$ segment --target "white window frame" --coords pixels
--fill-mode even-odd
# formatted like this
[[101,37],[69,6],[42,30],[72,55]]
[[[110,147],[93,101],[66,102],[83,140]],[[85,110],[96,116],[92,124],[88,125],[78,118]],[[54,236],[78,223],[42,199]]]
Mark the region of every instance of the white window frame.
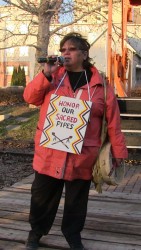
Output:
[[8,75],[12,76],[14,68],[14,66],[6,66],[6,75]]

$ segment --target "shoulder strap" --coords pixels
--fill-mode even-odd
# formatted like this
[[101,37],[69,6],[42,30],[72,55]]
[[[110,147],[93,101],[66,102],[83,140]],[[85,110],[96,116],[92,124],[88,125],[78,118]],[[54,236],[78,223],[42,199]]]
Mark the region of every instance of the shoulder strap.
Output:
[[83,89],[79,89],[79,90],[76,96],[76,99],[80,99],[80,97],[82,93]]
[[106,106],[107,92],[106,82],[105,77],[103,77],[103,81],[104,91],[104,111],[102,123],[101,136],[101,141],[102,145],[100,146],[102,146],[106,138],[107,134],[107,129],[106,114]]

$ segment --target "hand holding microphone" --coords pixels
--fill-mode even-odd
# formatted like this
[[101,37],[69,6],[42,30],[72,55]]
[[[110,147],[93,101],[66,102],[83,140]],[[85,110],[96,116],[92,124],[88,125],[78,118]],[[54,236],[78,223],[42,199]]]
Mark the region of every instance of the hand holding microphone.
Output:
[[53,73],[57,70],[58,66],[59,66],[63,65],[64,61],[64,57],[60,56],[56,56],[55,55],[51,56],[42,58],[39,58],[37,59],[38,63],[44,63],[44,68],[43,72],[46,77],[50,77],[52,73]]

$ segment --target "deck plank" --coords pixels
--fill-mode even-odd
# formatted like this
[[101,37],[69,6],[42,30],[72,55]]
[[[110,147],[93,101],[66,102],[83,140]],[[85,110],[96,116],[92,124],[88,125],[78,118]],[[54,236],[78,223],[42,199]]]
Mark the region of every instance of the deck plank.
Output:
[[[100,195],[96,193],[92,188],[90,191],[88,207],[88,212],[84,229],[82,233],[82,240],[87,249],[92,250],[140,250],[141,246],[141,196],[137,194],[137,195],[129,194],[104,192]],[[28,221],[30,202],[30,193],[31,183],[33,179],[33,175],[24,180],[0,191],[0,250],[20,250],[24,249],[24,244],[27,238],[30,227]],[[40,250],[51,249],[70,249],[61,232],[61,224],[63,212],[64,200],[64,194],[61,200],[56,218],[53,226],[48,236],[42,237]]]

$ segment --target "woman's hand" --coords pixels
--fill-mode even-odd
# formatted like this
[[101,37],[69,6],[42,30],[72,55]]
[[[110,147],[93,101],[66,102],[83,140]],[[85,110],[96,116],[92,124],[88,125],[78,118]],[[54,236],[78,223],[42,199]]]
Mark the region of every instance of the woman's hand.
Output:
[[113,158],[113,166],[116,167],[120,167],[123,161],[123,159],[121,158]]
[[[58,66],[58,61],[54,62],[53,64],[49,63],[44,63],[44,65],[43,72],[46,77],[50,77],[52,74],[53,73],[56,71],[59,65]],[[52,56],[52,58],[55,57],[57,56]]]

